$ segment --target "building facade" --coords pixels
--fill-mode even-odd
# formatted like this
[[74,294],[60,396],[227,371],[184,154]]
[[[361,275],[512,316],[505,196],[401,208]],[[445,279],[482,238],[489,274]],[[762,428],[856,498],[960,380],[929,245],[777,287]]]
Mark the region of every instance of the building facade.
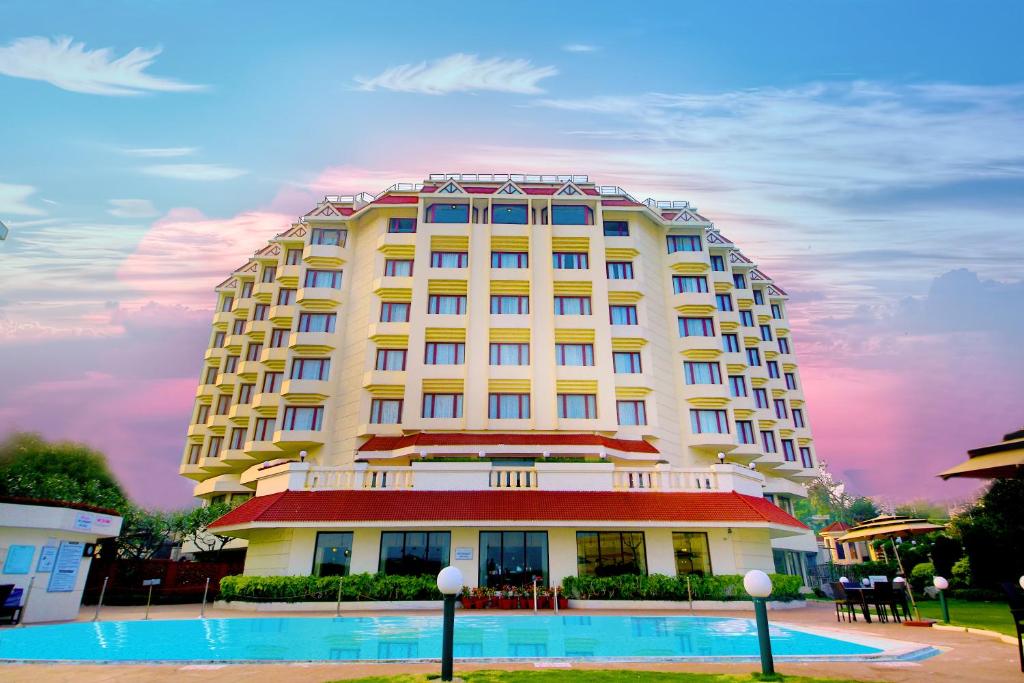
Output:
[[195,495],[208,500],[255,496],[216,523],[221,532],[249,540],[246,573],[432,572],[449,563],[460,566],[469,584],[508,584],[536,574],[553,583],[576,573],[735,573],[754,568],[800,574],[816,547],[813,534],[791,516],[793,503],[816,472],[816,459],[787,318],[787,293],[687,202],[638,201],[620,188],[594,185],[586,176],[444,175],[370,195],[330,196],[261,249],[217,288],[217,305],[180,472],[196,482]]

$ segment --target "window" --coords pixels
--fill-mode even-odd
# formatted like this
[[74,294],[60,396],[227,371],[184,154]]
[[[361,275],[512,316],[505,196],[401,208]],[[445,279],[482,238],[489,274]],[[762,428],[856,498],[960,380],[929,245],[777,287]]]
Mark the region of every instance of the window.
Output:
[[760,305],[764,305],[764,297],[762,289],[754,289],[753,292],[754,300],[755,304]]
[[528,252],[491,252],[491,267],[498,269],[519,269],[528,267]]
[[294,304],[296,295],[296,289],[290,288],[281,288],[278,293],[277,305],[281,306]]
[[591,315],[591,301],[590,297],[582,296],[554,296],[554,309],[555,315]]
[[760,354],[758,348],[747,348],[746,351],[748,365],[753,366],[761,366]]
[[229,443],[229,449],[236,450],[241,450],[244,446],[246,430],[244,427],[237,427],[232,429],[231,436]]
[[724,257],[721,255],[712,255],[710,258],[711,267],[712,271],[720,272],[724,272],[726,269]]
[[755,444],[755,435],[752,421],[737,421],[736,423],[738,435],[738,442],[741,444]]
[[778,337],[778,344],[779,352],[785,354],[791,353],[789,341],[788,337]]
[[202,444],[190,444],[187,459],[187,464],[192,465],[197,465],[201,456]]
[[286,251],[285,265],[301,265],[303,250],[299,248],[291,248]]
[[233,335],[241,335],[245,333],[246,321],[242,319],[237,319],[233,321],[232,332]]
[[771,431],[761,431],[762,449],[767,453],[777,453],[777,447],[774,433]]
[[752,312],[748,310],[744,310],[739,312],[740,320],[742,325],[748,327],[754,327],[754,321]]
[[371,409],[370,422],[373,424],[397,424],[401,421],[402,407],[403,401],[399,399],[373,399],[371,402]]
[[349,532],[319,532],[317,536],[313,562],[312,575],[321,577],[328,576],[344,576],[349,575],[352,550],[353,533]]
[[773,402],[775,414],[776,418],[781,419],[788,419],[788,413],[786,403],[784,399],[774,399]]
[[690,409],[691,427],[694,434],[712,433],[725,434],[729,433],[729,428],[727,414],[725,410]]
[[613,352],[613,358],[614,372],[617,374],[636,374],[642,372],[641,355],[639,352]]
[[323,411],[323,407],[318,406],[314,407],[298,407],[290,406],[285,408],[281,429],[287,431],[297,431],[301,430],[310,431],[320,431],[322,425]]
[[252,320],[257,321],[262,321],[266,320],[269,308],[267,304],[260,303],[253,306],[253,315]]
[[783,316],[781,306],[780,304],[771,304],[772,317],[775,319],[782,319]]
[[460,365],[464,363],[465,348],[465,344],[461,342],[427,342],[425,346],[424,364],[429,365]]
[[206,424],[208,420],[210,409],[210,405],[203,404],[198,406],[196,413],[195,424]]
[[216,404],[215,415],[226,415],[230,409],[231,403],[231,394],[220,394]]
[[247,348],[246,359],[248,361],[259,361],[263,348],[263,344],[259,343],[250,343]]
[[488,415],[490,419],[530,419],[530,394],[490,393],[488,403]]
[[679,331],[680,337],[700,336],[707,337],[715,336],[714,327],[712,318],[700,318],[680,317],[678,320]]
[[416,218],[401,218],[393,217],[389,219],[388,232],[391,233],[416,233]]
[[415,531],[401,532],[386,531],[381,533],[381,539],[379,571],[384,574],[413,576],[436,575],[441,569],[449,564],[450,556],[450,531]]
[[256,420],[254,428],[253,441],[271,441],[273,438],[273,434],[276,428],[276,419],[261,417]]
[[324,288],[341,289],[342,272],[339,270],[313,270],[311,269],[306,271],[304,282],[304,287],[311,288]]
[[678,576],[694,575],[703,577],[712,575],[707,532],[673,532],[672,536],[676,570]]
[[431,254],[431,267],[436,268],[466,268],[468,265],[468,252],[449,252],[433,251]]
[[332,313],[310,313],[302,312],[299,317],[298,332],[324,332],[333,333],[335,330],[336,318],[336,314]]
[[734,273],[733,276],[734,287],[738,289],[746,289],[746,280],[744,275],[740,273]]
[[413,275],[413,261],[405,259],[386,259],[384,272],[385,276],[402,277]]
[[529,297],[525,295],[491,295],[490,300],[490,312],[493,314],[529,314]]
[[242,283],[241,288],[240,298],[244,299],[251,297],[254,285],[252,281],[246,281]]
[[463,394],[453,394],[427,393],[423,395],[422,414],[422,418],[461,418],[463,414]]
[[562,366],[594,366],[594,359],[593,344],[587,344],[557,343],[555,348],[556,352],[556,364]]
[[593,225],[593,211],[589,206],[579,205],[553,205],[551,208],[551,225]]
[[608,279],[634,279],[633,263],[629,261],[621,262],[606,262],[606,274]]
[[647,424],[645,405],[644,400],[617,400],[616,404],[618,424],[624,426],[638,426]]
[[780,378],[780,374],[779,367],[777,361],[769,360],[766,364],[768,372],[770,378],[774,378],[776,379]]
[[637,308],[635,305],[609,305],[610,323],[614,325],[638,325]]
[[732,299],[729,294],[716,294],[716,306],[718,311],[733,311],[733,306]]
[[261,283],[273,283],[276,278],[276,273],[277,267],[272,265],[270,266],[265,266],[262,272]]
[[627,221],[604,221],[603,228],[604,236],[609,237],[629,237],[629,225]]
[[239,359],[239,356],[235,355],[230,355],[225,358],[225,364],[223,370],[223,374],[232,374],[236,372]]
[[328,379],[330,370],[330,359],[295,358],[292,363],[290,379],[315,380],[324,380]]
[[796,453],[794,443],[791,439],[782,439],[781,442],[783,449],[784,460],[788,462],[796,462]]
[[558,413],[558,417],[564,419],[596,419],[596,396],[592,394],[557,394]]
[[239,384],[239,394],[237,403],[240,405],[247,405],[251,404],[253,395],[255,390],[255,385],[251,383]]
[[312,231],[310,243],[314,245],[345,246],[347,231],[337,229],[315,228]]
[[234,298],[226,294],[222,299],[220,309],[221,312],[229,312],[232,310],[234,302]]
[[375,369],[386,371],[404,371],[406,368],[407,349],[378,349],[376,358]]
[[597,576],[601,577],[634,574],[647,574],[645,551],[644,533],[640,531],[578,531],[577,539],[578,576]]
[[793,408],[791,412],[792,412],[792,417],[795,427],[800,428],[804,428],[806,425],[803,414],[803,410],[799,408]]
[[730,375],[729,378],[730,396],[735,397],[744,397],[748,396],[747,386],[746,384],[745,377],[741,375],[736,376]]
[[436,203],[428,206],[426,210],[426,218],[428,223],[469,223],[469,204],[454,204]]
[[218,372],[218,369],[215,367],[210,367],[206,369],[203,381],[204,384],[216,384]]
[[585,269],[589,268],[589,255],[585,252],[553,252],[553,267],[556,269]]
[[262,393],[279,393],[283,377],[283,372],[265,372],[262,388]]
[[494,588],[501,588],[508,585],[517,586],[529,585],[535,576],[541,577],[541,583],[546,584],[548,573],[548,548],[547,531],[480,531],[479,585]]
[[466,295],[430,295],[428,301],[428,314],[459,315],[466,314]]
[[528,223],[528,207],[524,204],[493,204],[492,211],[491,223],[496,224],[511,224],[524,225]]
[[285,328],[272,328],[269,344],[269,348],[280,348],[286,346],[289,340],[290,330]]
[[766,409],[769,407],[767,395],[767,390],[763,388],[755,388],[754,391],[755,404],[757,408]]
[[706,362],[684,361],[684,372],[687,385],[702,384],[721,384],[720,365],[716,362]]
[[760,336],[762,341],[772,341],[772,333],[770,325],[760,325],[759,329],[760,331]]
[[210,438],[206,457],[211,458],[219,458],[223,442],[223,437],[219,436],[214,436]]
[[705,293],[709,291],[708,288],[707,278],[703,276],[689,276],[673,275],[672,280],[674,293],[678,294],[683,293]]
[[225,344],[226,334],[224,331],[218,331],[214,333],[212,345],[213,348],[223,348]]
[[530,361],[529,354],[529,344],[525,343],[490,343],[489,350],[489,361],[490,365],[528,365]]
[[740,352],[738,338],[737,334],[727,333],[722,335],[723,345],[723,350],[726,352]]
[[669,254],[682,251],[691,252],[702,251],[701,240],[699,236],[683,235],[667,235],[667,246]]
[[813,468],[814,465],[810,447],[800,447],[801,463],[805,468]]
[[409,322],[410,303],[388,302],[382,302],[381,309],[380,322]]

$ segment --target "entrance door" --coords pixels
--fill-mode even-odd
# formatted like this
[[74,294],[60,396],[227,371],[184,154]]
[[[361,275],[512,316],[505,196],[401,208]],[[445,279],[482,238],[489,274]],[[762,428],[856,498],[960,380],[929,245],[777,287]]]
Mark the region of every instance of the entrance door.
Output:
[[548,556],[547,533],[542,531],[482,531],[480,535],[480,568],[479,585],[496,588],[507,585],[520,586],[531,584],[535,576],[540,577],[538,584],[546,585],[548,574]]

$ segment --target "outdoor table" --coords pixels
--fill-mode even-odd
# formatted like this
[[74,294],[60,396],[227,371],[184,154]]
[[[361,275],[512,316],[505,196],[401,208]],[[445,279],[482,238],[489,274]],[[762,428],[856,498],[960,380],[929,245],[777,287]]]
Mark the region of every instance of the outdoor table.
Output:
[[848,584],[843,587],[849,595],[858,595],[861,603],[862,613],[867,623],[872,623],[869,606],[869,597],[873,596],[873,588],[869,587],[857,586]]

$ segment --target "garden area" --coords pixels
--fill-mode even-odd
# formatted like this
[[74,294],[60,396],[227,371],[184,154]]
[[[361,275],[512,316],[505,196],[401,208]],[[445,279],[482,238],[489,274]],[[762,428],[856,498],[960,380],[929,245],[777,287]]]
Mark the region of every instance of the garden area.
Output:
[[[458,677],[466,683],[631,683],[641,681],[659,683],[743,683],[766,680],[783,681],[787,683],[859,683],[851,679],[818,678],[780,675],[770,679],[763,678],[756,674],[720,674],[684,673],[626,670],[558,670],[536,671],[511,671],[486,670],[478,671],[458,672]],[[438,675],[399,675],[361,678],[348,681],[344,683],[424,683],[438,680]]]

